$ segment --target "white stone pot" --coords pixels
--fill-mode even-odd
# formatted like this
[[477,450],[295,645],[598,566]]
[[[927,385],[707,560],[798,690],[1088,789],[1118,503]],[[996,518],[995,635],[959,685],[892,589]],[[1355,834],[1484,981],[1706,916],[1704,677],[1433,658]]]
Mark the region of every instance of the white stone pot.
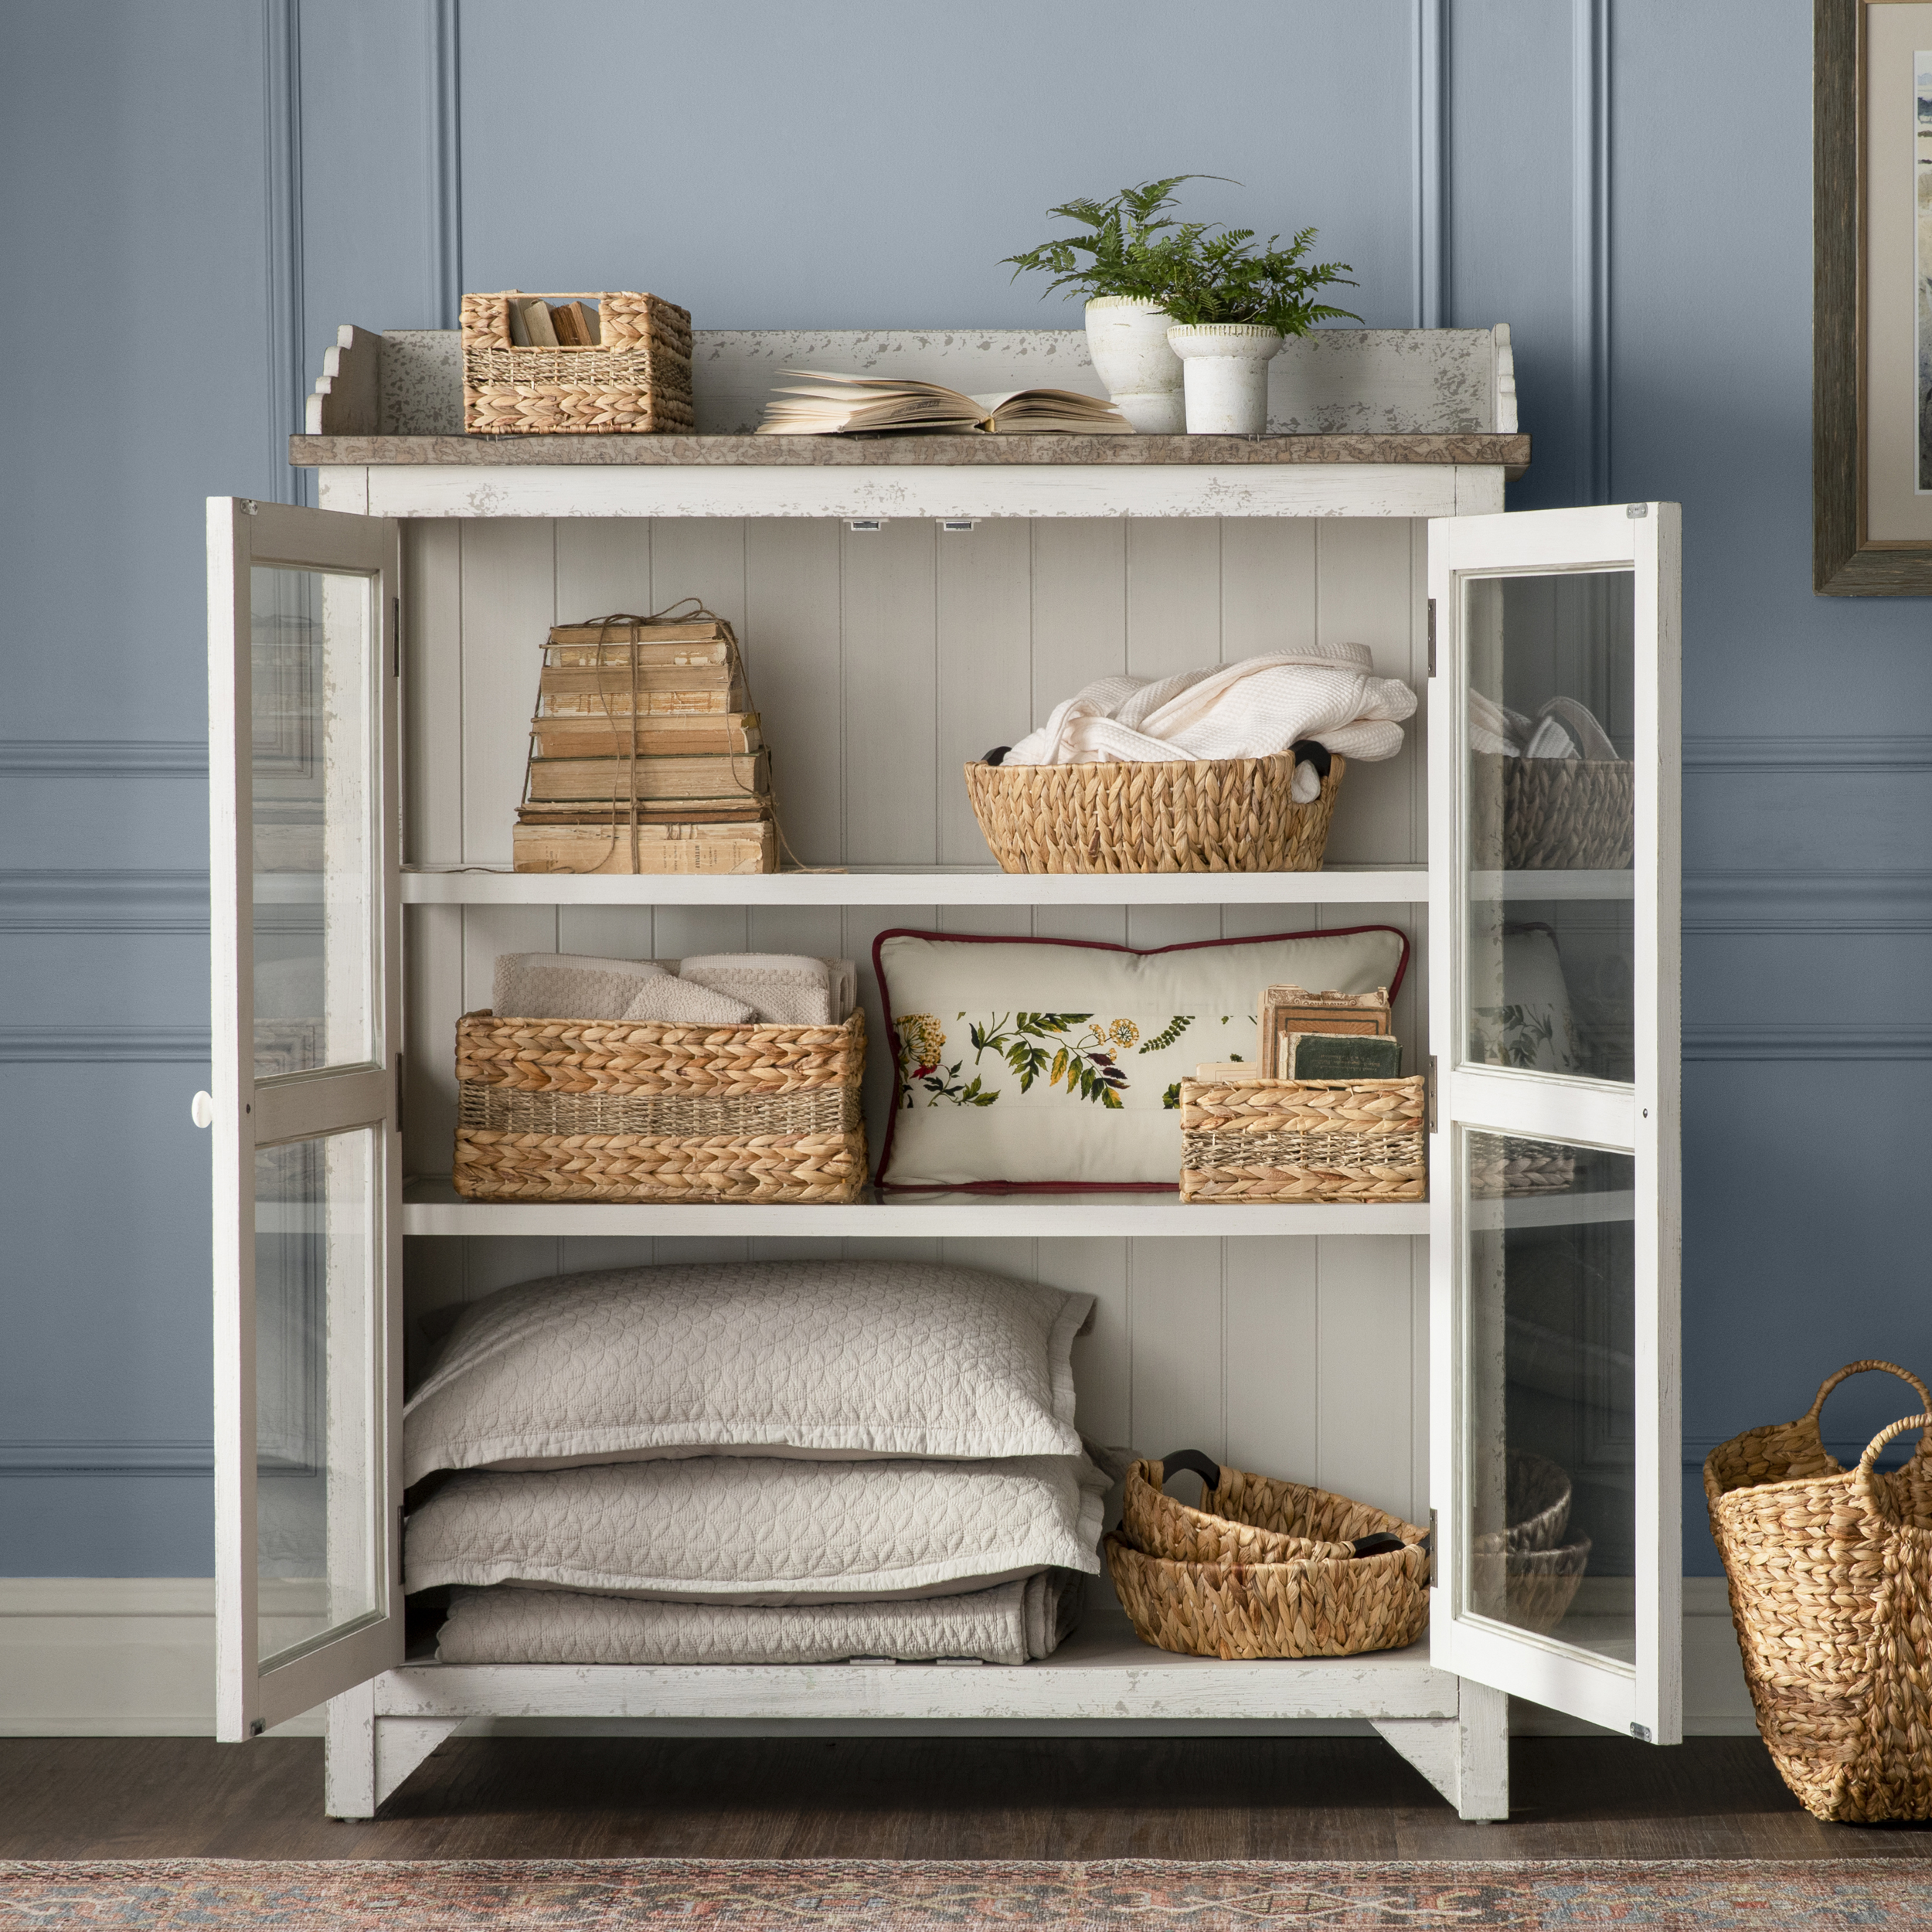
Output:
[[1092,363],[1114,403],[1138,433],[1179,434],[1184,427],[1182,365],[1167,343],[1169,318],[1151,298],[1096,298],[1085,305],[1086,335]]
[[1260,434],[1265,431],[1267,416],[1268,362],[1281,349],[1284,339],[1277,330],[1257,325],[1175,325],[1167,330],[1167,343],[1182,360],[1185,372],[1185,425],[1189,434]]

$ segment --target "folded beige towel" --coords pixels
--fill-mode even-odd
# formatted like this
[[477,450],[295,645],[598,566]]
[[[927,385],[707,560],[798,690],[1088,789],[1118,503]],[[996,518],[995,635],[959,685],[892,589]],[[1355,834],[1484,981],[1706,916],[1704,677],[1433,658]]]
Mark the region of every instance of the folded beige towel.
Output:
[[665,966],[656,961],[539,953],[498,955],[494,966],[492,1010],[499,1016],[614,1020],[623,1018],[644,981],[668,977]]
[[631,1005],[620,1016],[625,1022],[727,1026],[750,1023],[760,1017],[750,1005],[696,981],[666,975],[640,982]]
[[842,1024],[856,1003],[856,967],[851,961],[828,961],[807,956],[754,954],[730,954],[686,957],[679,964],[679,977],[750,1004],[761,1020],[779,1024],[820,1026]]

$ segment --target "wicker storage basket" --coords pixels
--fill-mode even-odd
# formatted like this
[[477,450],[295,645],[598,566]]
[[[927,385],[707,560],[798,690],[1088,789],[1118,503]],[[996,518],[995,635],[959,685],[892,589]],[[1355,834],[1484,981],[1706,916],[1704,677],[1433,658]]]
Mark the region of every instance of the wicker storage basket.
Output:
[[1472,1199],[1501,1199],[1541,1195],[1569,1189],[1574,1184],[1576,1165],[1575,1149],[1561,1144],[1539,1141],[1517,1137],[1486,1137],[1485,1149],[1506,1148],[1508,1152],[1471,1150],[1468,1157],[1468,1189]]
[[[1427,1627],[1428,1558],[1426,1532],[1383,1512],[1319,1490],[1218,1467],[1204,1458],[1188,1454],[1133,1464],[1128,1478],[1122,1532],[1109,1532],[1103,1547],[1121,1600],[1142,1640],[1171,1652],[1230,1658],[1339,1657],[1413,1643]],[[1188,1509],[1161,1492],[1168,1470],[1196,1468],[1209,1483],[1200,1509]]]
[[[1888,1474],[1875,1469],[1876,1456],[1900,1434],[1932,1423],[1932,1396],[1919,1378],[1889,1362],[1861,1360],[1828,1377],[1804,1417],[1743,1433],[1712,1451],[1703,1469],[1712,1529],[1724,1563],[1734,1621],[1760,1733],[1784,1781],[1811,1814],[1826,1821],[1872,1823],[1932,1818],[1932,1428],[1903,1468]],[[1883,1369],[1914,1388],[1921,1410],[1879,1433],[1849,1472],[1823,1448],[1818,1419],[1826,1396],[1847,1376]]]
[[1179,1094],[1183,1155],[1179,1191],[1183,1202],[1388,1202],[1423,1199],[1427,1193],[1426,1094],[1421,1075],[1393,1079],[1352,1081],[1223,1080],[1182,1080]]
[[1628,761],[1514,757],[1477,753],[1471,758],[1471,823],[1475,826],[1501,826],[1501,850],[1475,856],[1472,863],[1512,870],[1628,869],[1634,860],[1634,767]]
[[1559,1464],[1540,1455],[1513,1451],[1506,1454],[1505,1481],[1505,1530],[1475,1538],[1472,1557],[1478,1600],[1494,1603],[1496,1583],[1501,1580],[1504,1619],[1516,1627],[1546,1634],[1553,1631],[1567,1613],[1586,1573],[1592,1545],[1587,1536],[1565,1543],[1572,1495],[1571,1478]]
[[1286,754],[1260,759],[1026,766],[971,763],[964,767],[968,793],[986,841],[1005,872],[1131,874],[1182,872],[1315,871],[1320,869],[1345,760],[1334,757],[1316,801],[1301,806],[1290,796],[1295,760]]
[[860,1093],[866,1038],[862,1012],[840,1026],[754,1025],[721,1026],[499,1018],[486,1011],[463,1015],[456,1035],[459,1108],[453,1181],[458,1194],[473,1200],[849,1202],[858,1197],[867,1171]]
[[587,349],[514,346],[509,334],[509,304],[512,292],[464,295],[461,308],[465,428],[469,434],[595,434],[693,430],[689,312],[648,293],[597,293],[600,343]]

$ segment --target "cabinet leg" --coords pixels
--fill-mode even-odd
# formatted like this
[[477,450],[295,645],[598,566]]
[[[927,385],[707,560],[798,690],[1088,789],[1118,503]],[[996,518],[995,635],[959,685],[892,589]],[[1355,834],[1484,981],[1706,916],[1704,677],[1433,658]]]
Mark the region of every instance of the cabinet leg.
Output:
[[369,1819],[434,1749],[459,1727],[461,1718],[379,1716],[376,1711],[375,1679],[328,1701],[325,1762],[325,1811],[331,1818]]
[[1464,1821],[1502,1820],[1509,1816],[1507,1698],[1505,1693],[1466,1679],[1460,1680],[1458,1716],[1454,1719],[1375,1719],[1374,1729],[1452,1804]]

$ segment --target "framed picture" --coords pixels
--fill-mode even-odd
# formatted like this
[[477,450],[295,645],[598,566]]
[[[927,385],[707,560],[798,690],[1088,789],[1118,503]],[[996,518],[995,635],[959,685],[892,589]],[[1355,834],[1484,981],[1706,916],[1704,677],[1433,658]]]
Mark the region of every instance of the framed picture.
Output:
[[1814,143],[1814,587],[1832,595],[1932,595],[1932,0],[1815,0]]

